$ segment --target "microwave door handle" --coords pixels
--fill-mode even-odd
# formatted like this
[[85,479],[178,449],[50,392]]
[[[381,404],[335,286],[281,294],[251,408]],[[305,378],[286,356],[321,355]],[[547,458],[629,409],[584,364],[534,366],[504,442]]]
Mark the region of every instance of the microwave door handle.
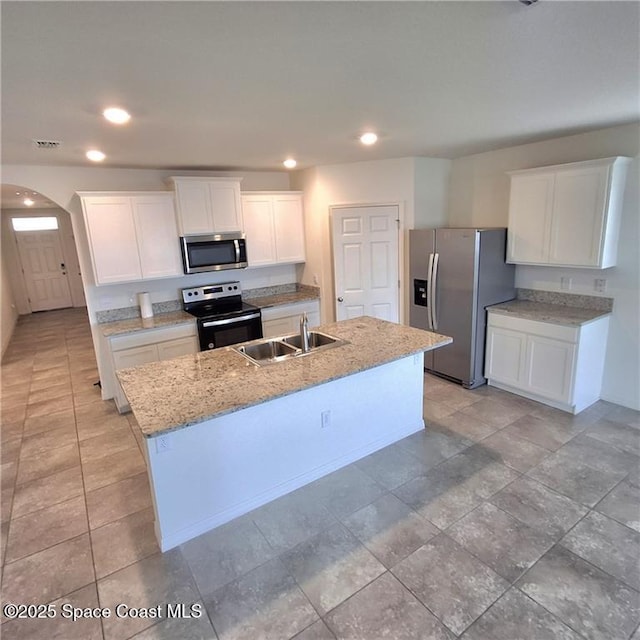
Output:
[[240,245],[239,240],[236,239],[232,242],[234,242],[235,252],[235,259],[236,263],[240,263]]
[[202,326],[206,328],[226,325],[239,322],[253,319],[261,317],[261,312],[255,312],[249,314],[237,317],[226,319],[220,320],[206,321],[202,323]]

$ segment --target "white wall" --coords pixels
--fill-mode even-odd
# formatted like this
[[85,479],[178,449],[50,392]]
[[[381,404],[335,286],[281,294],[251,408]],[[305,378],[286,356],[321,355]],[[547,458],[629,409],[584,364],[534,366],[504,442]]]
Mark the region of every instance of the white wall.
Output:
[[[410,228],[442,225],[445,221],[449,180],[450,161],[425,158],[401,158],[388,160],[321,166],[291,174],[292,188],[304,191],[305,218],[307,245],[307,262],[299,271],[300,281],[307,284],[318,284],[321,289],[321,314],[323,323],[335,320],[333,271],[330,214],[330,207],[334,205],[356,204],[399,203],[403,216],[403,239]],[[407,259],[402,259],[403,283],[407,281],[408,275]],[[405,303],[405,308],[400,310],[406,314],[406,294],[402,292],[401,298]]]
[[18,314],[13,295],[9,280],[8,270],[6,265],[4,251],[0,256],[0,297],[1,301],[0,314],[0,324],[1,352],[4,353],[13,334],[17,320]]
[[599,295],[593,290],[594,278],[607,278],[607,290],[604,295],[615,299],[608,340],[602,397],[607,400],[640,410],[640,273],[639,190],[638,186],[640,142],[640,125],[632,124],[464,157],[453,161],[451,173],[449,224],[453,226],[507,226],[508,214],[509,180],[506,172],[511,170],[615,156],[626,156],[636,158],[629,168],[624,200],[617,266],[606,270],[572,269],[520,266],[516,270],[517,287],[556,291],[560,291],[560,277],[572,277],[572,292],[593,295]]

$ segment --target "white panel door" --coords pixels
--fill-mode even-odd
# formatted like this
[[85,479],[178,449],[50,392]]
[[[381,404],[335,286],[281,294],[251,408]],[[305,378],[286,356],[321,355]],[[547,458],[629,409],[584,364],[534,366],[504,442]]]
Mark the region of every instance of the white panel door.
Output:
[[240,186],[239,182],[230,182],[228,184],[222,183],[209,184],[211,208],[213,221],[213,230],[217,233],[222,233],[238,231],[242,231],[242,217],[240,193]]
[[137,196],[132,198],[132,202],[142,274],[142,278],[158,278],[184,275],[179,247],[179,240],[172,197],[159,196]]
[[97,285],[140,280],[142,276],[133,212],[130,197],[94,197],[82,198],[94,269]]
[[535,393],[551,399],[568,403],[570,399],[573,386],[573,379],[575,348],[574,344],[539,336],[530,335],[528,339],[527,366],[525,384],[527,389]]
[[485,377],[497,381],[516,386],[522,386],[524,377],[527,339],[526,334],[501,328],[488,326],[487,335],[486,360]]
[[605,211],[605,199],[608,175],[608,167],[585,167],[575,170],[558,172],[555,179],[549,262],[553,264],[597,266],[599,261],[600,249],[604,231]]
[[208,181],[181,181],[176,183],[176,193],[178,205],[178,217],[180,225],[180,235],[186,235],[202,233],[213,233],[212,206]]
[[249,195],[242,197],[244,228],[247,245],[247,256],[250,267],[276,263],[276,253],[273,221],[272,198],[268,195]]
[[16,232],[19,256],[24,274],[25,282],[32,312],[72,307],[72,300],[67,277],[67,269],[65,264],[58,230],[43,230],[39,231],[22,231]]
[[548,261],[548,242],[551,217],[554,179],[553,173],[516,176],[511,176],[508,231],[508,252],[507,261],[515,263],[544,263]]
[[302,207],[302,200],[300,195],[289,196],[285,195],[275,195],[273,199],[274,226],[277,258],[277,262],[305,262],[305,249],[304,226]]
[[399,211],[396,205],[367,206],[332,209],[332,216],[336,305],[336,319],[340,320],[365,315],[395,322],[399,320],[398,291],[398,247],[399,243],[398,232]]

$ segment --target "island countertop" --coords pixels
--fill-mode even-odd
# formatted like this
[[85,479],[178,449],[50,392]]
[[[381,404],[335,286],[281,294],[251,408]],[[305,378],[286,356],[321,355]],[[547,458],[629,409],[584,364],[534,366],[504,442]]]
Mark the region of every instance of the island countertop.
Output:
[[450,337],[368,317],[360,317],[321,326],[318,330],[347,341],[345,345],[260,367],[250,362],[231,347],[222,348],[118,371],[117,376],[143,433],[148,438],[237,411],[412,355],[440,347],[453,342]]

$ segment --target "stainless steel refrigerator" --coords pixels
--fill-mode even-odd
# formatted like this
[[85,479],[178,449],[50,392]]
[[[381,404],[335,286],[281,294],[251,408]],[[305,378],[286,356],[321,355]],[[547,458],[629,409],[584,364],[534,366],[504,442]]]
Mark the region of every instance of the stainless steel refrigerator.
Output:
[[410,271],[411,285],[410,326],[430,330],[453,337],[453,343],[425,354],[425,368],[438,375],[459,382],[466,388],[474,388],[487,382],[483,375],[486,325],[486,306],[506,301],[515,298],[515,266],[506,264],[506,229],[442,228],[410,231]]

